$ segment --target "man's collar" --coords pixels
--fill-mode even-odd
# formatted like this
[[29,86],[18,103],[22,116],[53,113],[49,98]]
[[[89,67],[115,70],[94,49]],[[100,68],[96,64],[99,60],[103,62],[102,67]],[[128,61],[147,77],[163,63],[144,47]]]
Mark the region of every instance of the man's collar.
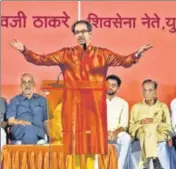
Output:
[[[87,44],[87,50],[90,51],[92,47],[91,43],[90,42],[88,46]],[[76,48],[79,50],[83,50],[83,47],[81,45],[77,45]]]
[[[28,99],[22,92],[21,95],[20,95],[22,100]],[[29,99],[35,98],[35,99],[39,96],[35,93],[33,93],[31,98]]]
[[116,94],[114,97],[110,98],[107,97],[109,96],[106,96],[107,100],[110,101],[111,101],[117,98]]

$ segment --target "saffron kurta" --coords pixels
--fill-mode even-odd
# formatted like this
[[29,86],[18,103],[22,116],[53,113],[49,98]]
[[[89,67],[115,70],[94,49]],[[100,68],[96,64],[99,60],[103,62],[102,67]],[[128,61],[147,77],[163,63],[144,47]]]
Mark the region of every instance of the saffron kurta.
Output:
[[134,53],[128,56],[122,56],[104,48],[95,47],[90,44],[85,52],[82,47],[78,46],[68,48],[64,48],[58,51],[49,54],[41,55],[35,53],[27,49],[23,53],[27,61],[37,65],[42,65],[49,66],[58,65],[62,69],[65,86],[62,113],[63,139],[65,153],[88,154],[107,154],[107,128],[106,105],[106,93],[105,82],[107,71],[109,66],[117,66],[130,67],[134,63],[138,61]]

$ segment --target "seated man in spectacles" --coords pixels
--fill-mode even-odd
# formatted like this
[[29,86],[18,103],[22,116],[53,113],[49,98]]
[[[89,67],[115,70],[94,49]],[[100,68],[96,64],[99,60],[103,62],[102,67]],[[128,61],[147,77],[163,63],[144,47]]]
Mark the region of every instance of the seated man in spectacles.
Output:
[[131,135],[134,139],[138,139],[140,144],[141,150],[141,166],[145,167],[145,169],[149,169],[149,161],[151,160],[153,161],[154,169],[164,169],[160,162],[159,158],[158,157],[157,147],[158,143],[161,143],[167,141],[171,139],[173,133],[172,130],[170,118],[170,113],[167,105],[159,101],[156,94],[157,88],[157,83],[152,80],[148,79],[143,82],[142,86],[143,90],[143,95],[144,99],[142,102],[135,104],[132,108],[131,113],[130,126],[129,131]]
[[45,143],[44,138],[45,137],[44,122],[48,119],[47,114],[47,106],[46,99],[42,96],[33,92],[35,84],[34,79],[32,75],[28,73],[26,73],[22,75],[21,80],[21,87],[22,93],[12,98],[8,107],[7,114],[8,124],[11,125],[10,133],[12,141],[12,144],[30,144]]

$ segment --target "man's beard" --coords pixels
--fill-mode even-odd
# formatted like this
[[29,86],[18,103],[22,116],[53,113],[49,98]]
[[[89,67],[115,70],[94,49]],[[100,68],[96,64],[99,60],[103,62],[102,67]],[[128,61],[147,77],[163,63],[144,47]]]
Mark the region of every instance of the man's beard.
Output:
[[107,95],[111,96],[116,94],[116,92],[107,92]]

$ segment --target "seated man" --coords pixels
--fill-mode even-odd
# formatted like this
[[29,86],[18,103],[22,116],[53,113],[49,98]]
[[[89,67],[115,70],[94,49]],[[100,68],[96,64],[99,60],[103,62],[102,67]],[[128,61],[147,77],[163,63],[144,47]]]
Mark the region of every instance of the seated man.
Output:
[[163,103],[158,100],[156,94],[157,87],[157,83],[156,82],[149,79],[144,81],[142,85],[143,89],[143,93],[144,99],[143,101],[133,106],[131,112],[130,126],[129,131],[131,135],[134,139],[139,139],[141,150],[141,162],[140,164],[146,168],[150,168],[148,167],[150,159],[152,159],[153,163],[154,169],[163,169],[160,162],[158,158],[157,149],[157,145],[158,143],[168,141],[171,137],[173,133],[172,130],[169,110],[166,104]]
[[5,119],[5,115],[7,106],[7,104],[4,98],[0,97],[0,120],[1,134],[1,144],[0,142],[1,146],[1,151],[3,147],[7,142],[7,136],[5,130],[5,129],[7,125],[7,123]]
[[131,139],[130,135],[126,132],[126,130],[128,126],[129,107],[127,101],[121,98],[116,95],[118,90],[119,90],[121,84],[121,80],[117,76],[113,75],[111,75],[106,78],[106,80],[109,84],[109,88],[107,92],[107,115],[108,135],[108,142],[111,143],[116,144],[116,145],[118,152],[118,169],[126,169],[128,165],[129,159],[130,147],[131,143]]
[[22,93],[16,96],[12,99],[11,99],[7,112],[7,117],[9,125],[11,125],[10,133],[12,138],[12,144],[17,142],[20,144],[37,144],[40,139],[40,141],[45,138],[44,122],[48,119],[47,114],[47,106],[46,99],[40,95],[35,93],[33,93],[33,91],[35,84],[33,76],[30,74],[26,73],[22,75],[21,80],[21,85]]
[[172,100],[170,105],[171,113],[171,123],[174,131],[174,135],[172,141],[173,139],[173,145],[176,151],[176,98]]

